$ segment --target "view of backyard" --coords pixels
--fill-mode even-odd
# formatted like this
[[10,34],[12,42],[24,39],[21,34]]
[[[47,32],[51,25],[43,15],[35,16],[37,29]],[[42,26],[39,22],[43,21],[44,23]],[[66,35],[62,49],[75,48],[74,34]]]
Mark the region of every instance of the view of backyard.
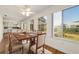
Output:
[[[60,12],[54,13],[54,22],[53,20],[54,26],[54,36],[57,37],[61,37],[65,38],[69,40],[72,40],[79,41],[79,6],[76,6],[63,10],[63,12],[64,13]],[[63,16],[62,15],[63,13]]]
[[63,28],[63,32],[64,38],[65,38],[73,40],[79,41],[79,6],[75,6],[75,7],[67,9],[63,11],[63,24],[64,22]]

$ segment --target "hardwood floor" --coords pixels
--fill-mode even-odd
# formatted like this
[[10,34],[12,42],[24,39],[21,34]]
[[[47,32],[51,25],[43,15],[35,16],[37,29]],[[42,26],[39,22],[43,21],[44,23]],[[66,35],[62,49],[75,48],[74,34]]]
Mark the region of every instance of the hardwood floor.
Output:
[[44,47],[46,49],[54,54],[65,54],[65,53],[56,49],[49,46],[45,44]]
[[[44,48],[45,48],[45,53],[47,54],[46,52],[48,51],[51,52],[51,53],[48,53],[48,54],[51,54],[52,53],[52,54],[66,54],[63,52],[58,50],[47,45],[45,43]],[[24,53],[23,54],[34,54],[31,50],[30,53],[26,52],[26,49],[24,49]],[[15,53],[12,54],[22,54],[21,51],[17,51]],[[47,51],[46,50],[47,50]],[[39,54],[39,53],[38,54]]]

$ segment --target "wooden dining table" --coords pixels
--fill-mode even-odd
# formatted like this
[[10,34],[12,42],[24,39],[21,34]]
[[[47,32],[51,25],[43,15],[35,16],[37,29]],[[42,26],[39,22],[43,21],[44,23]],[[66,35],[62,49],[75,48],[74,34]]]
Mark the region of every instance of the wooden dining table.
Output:
[[[27,53],[30,53],[30,49],[33,42],[31,41],[34,39],[38,37],[38,35],[33,35],[20,33],[16,33],[18,34],[14,34],[17,39],[17,40],[22,42],[24,40],[30,41],[29,46],[29,52]],[[23,50],[22,48],[22,52],[23,54]]]
[[[38,36],[43,34],[47,34],[45,33],[39,33],[39,32],[35,35],[34,33],[34,35],[30,33],[27,34],[19,33],[14,34],[17,39],[18,40],[22,42],[23,40],[27,40],[28,41],[29,40],[30,41],[29,46],[29,52],[27,53],[30,53],[30,49],[33,42],[32,43],[33,38],[34,40],[37,39],[38,41]],[[23,50],[22,48],[22,52],[23,54]]]

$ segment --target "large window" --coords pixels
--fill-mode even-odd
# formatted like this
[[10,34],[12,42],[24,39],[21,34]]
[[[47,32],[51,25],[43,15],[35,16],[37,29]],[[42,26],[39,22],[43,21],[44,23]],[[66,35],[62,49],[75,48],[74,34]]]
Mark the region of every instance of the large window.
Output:
[[79,41],[79,6],[75,6],[64,10],[60,12],[57,12],[53,14],[53,33],[54,37],[62,37],[69,40],[74,40]]
[[64,28],[63,26],[64,34],[64,38],[71,39],[71,40],[75,40],[79,41],[79,6],[74,6],[76,7],[69,8],[63,11],[63,20],[64,26],[63,24]]

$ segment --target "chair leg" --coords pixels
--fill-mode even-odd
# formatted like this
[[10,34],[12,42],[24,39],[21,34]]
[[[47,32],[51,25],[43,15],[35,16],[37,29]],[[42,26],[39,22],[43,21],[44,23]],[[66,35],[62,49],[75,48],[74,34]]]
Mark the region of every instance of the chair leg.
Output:
[[42,53],[45,53],[44,49],[44,45],[43,44],[43,49]]
[[22,48],[22,55],[24,51],[23,45]]

